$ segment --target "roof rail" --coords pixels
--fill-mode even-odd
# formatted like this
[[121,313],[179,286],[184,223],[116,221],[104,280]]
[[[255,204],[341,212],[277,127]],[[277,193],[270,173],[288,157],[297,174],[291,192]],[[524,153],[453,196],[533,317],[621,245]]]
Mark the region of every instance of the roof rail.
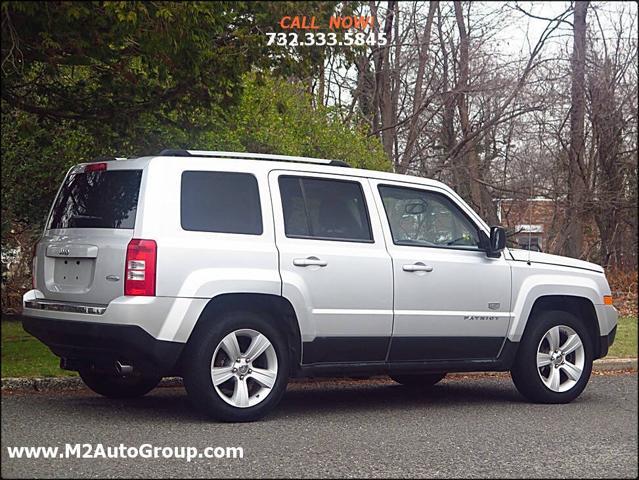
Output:
[[319,159],[307,157],[290,156],[269,154],[254,153],[236,152],[208,151],[194,150],[166,149],[161,151],[159,155],[163,156],[186,157],[200,157],[221,158],[244,159],[257,160],[280,161],[317,164],[333,166],[350,167],[349,163],[339,160],[335,160]]

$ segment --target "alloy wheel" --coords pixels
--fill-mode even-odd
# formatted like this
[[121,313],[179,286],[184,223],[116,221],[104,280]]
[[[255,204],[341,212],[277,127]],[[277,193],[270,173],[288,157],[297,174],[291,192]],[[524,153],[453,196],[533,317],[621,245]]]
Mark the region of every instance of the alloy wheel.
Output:
[[570,327],[563,325],[558,325],[551,328],[544,334],[537,348],[537,368],[539,376],[547,388],[555,392],[565,392],[574,387],[581,377],[584,369],[585,357],[584,345],[578,334]]
[[211,376],[215,390],[226,403],[239,408],[247,408],[256,405],[264,400],[271,392],[276,381],[278,372],[278,361],[274,347],[267,337],[258,331],[251,329],[240,329],[230,333],[223,338],[215,349],[211,362]]

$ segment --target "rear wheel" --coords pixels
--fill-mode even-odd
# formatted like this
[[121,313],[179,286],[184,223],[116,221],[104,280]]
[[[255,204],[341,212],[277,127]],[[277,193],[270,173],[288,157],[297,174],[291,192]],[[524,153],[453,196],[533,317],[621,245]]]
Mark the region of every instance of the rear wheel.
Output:
[[216,319],[207,330],[201,332],[188,347],[184,367],[184,383],[190,399],[195,406],[214,418],[223,421],[237,422],[257,420],[271,411],[277,404],[285,391],[288,380],[289,364],[288,352],[282,335],[272,324],[269,318],[250,312],[229,312]]
[[92,391],[109,398],[133,398],[142,396],[149,392],[157,386],[161,380],[160,376],[136,374],[121,376],[93,371],[88,369],[79,370],[79,374],[83,381]]
[[433,386],[443,379],[446,375],[446,373],[435,373],[431,374],[393,374],[389,377],[398,383],[399,383],[405,386],[413,388],[428,388]]
[[537,316],[522,340],[511,375],[515,385],[521,394],[531,401],[539,403],[567,403],[578,397],[585,388],[591,374],[593,359],[593,345],[590,332],[577,317],[567,312],[559,311],[546,311]]

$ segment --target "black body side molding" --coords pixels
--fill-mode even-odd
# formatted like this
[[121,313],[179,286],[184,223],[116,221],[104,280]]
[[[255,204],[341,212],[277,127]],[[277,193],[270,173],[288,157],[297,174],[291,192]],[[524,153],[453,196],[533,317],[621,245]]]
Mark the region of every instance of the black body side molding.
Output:
[[[404,360],[412,355],[409,349],[409,354],[396,356],[394,361],[386,361],[384,356],[381,360],[364,361],[354,359],[350,360],[334,361],[335,352],[330,349],[320,354],[317,350],[323,350],[332,343],[340,348],[345,339],[340,340],[323,338],[316,339],[312,342],[305,342],[303,346],[303,356],[304,362],[297,370],[294,376],[338,376],[387,374],[396,372],[410,373],[457,372],[484,371],[509,371],[516,356],[519,343],[499,338],[499,342],[492,338],[478,342],[477,348],[461,352],[457,349],[446,350],[446,337],[439,337],[440,347],[433,352],[434,358],[415,360]],[[381,350],[381,339],[388,341],[387,337],[378,337],[379,341],[368,340],[375,337],[366,337],[353,352],[361,352],[366,344],[374,348],[366,358],[379,357]],[[491,356],[480,358],[473,356],[493,349],[496,344],[497,348]],[[361,339],[346,337],[351,345]],[[461,355],[461,357],[451,357],[452,354]],[[453,342],[456,343],[460,341],[458,336]],[[358,353],[353,358],[361,358]],[[423,349],[419,354],[425,356]],[[319,340],[317,345],[310,345]],[[446,353],[448,358],[443,357]]]

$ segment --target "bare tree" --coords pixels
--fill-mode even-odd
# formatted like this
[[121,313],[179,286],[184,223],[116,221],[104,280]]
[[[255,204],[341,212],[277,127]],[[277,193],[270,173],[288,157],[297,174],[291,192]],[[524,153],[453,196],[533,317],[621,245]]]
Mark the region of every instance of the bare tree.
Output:
[[[396,132],[396,120],[393,114],[393,95],[391,87],[390,46],[390,42],[377,50],[375,57],[375,73],[376,75],[375,102],[378,108],[381,124],[379,130],[381,134],[384,149],[388,157],[392,159],[394,155],[394,139]],[[393,0],[388,0],[384,23],[384,33],[386,38],[391,39],[393,30],[393,22],[396,12],[397,2]],[[376,18],[378,9],[374,2],[371,2],[370,7],[373,14]]]
[[575,5],[573,33],[573,49],[571,65],[572,69],[571,80],[570,142],[568,157],[568,209],[565,240],[561,251],[568,256],[577,257],[581,255],[583,238],[583,203],[585,199],[586,186],[584,182],[585,165],[583,156],[585,147],[584,132],[585,104],[585,59],[586,37],[586,19],[589,1],[577,1]]
[[[457,1],[445,2],[415,2],[371,1],[359,7],[378,18],[375,30],[385,32],[389,44],[359,51],[352,58],[354,74],[337,77],[333,66],[326,86],[327,98],[334,90],[351,92],[343,117],[348,121],[359,119],[368,127],[371,136],[378,136],[389,159],[397,172],[423,175],[450,183],[488,222],[497,222],[497,202],[507,197],[525,203],[530,197],[542,197],[553,205],[547,247],[550,251],[612,264],[636,265],[637,227],[637,56],[636,5],[580,2],[566,4],[552,15],[511,1],[501,4]],[[520,50],[505,49],[499,33],[517,22],[523,26],[535,24],[536,28],[525,32]]]
[[426,23],[419,50],[419,59],[417,69],[416,78],[412,103],[412,112],[408,128],[406,146],[400,160],[396,165],[396,170],[400,173],[406,172],[410,158],[417,139],[420,113],[424,108],[424,93],[423,88],[425,71],[429,53],[431,37],[431,33],[435,11],[438,7],[438,2],[431,1],[429,7]]

